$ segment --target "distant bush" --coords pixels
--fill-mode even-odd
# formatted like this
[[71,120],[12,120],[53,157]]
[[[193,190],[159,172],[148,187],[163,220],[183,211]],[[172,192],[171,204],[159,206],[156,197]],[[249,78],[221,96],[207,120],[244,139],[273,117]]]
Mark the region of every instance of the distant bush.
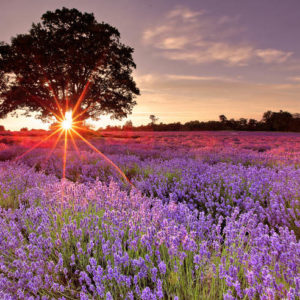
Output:
[[10,140],[6,138],[2,138],[1,140],[0,138],[0,143],[8,145],[13,145],[14,143],[14,141],[12,140]]
[[30,129],[32,130],[28,131],[27,135],[30,136],[42,136],[48,133],[46,132],[48,131],[41,129]]

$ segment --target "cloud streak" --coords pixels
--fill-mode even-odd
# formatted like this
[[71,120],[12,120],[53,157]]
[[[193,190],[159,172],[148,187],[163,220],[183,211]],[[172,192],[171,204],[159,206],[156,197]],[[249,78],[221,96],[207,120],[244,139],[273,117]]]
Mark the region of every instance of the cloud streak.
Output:
[[204,11],[194,11],[184,6],[177,6],[167,14],[163,22],[155,27],[146,29],[143,34],[143,41],[145,45],[153,47],[164,57],[171,60],[177,60],[200,64],[219,62],[234,66],[243,66],[247,65],[251,62],[258,62],[266,64],[285,62],[293,53],[271,48],[261,49],[250,42],[242,39],[241,36],[244,30],[238,23],[239,18],[231,18],[224,16],[217,18]]
[[165,106],[166,112],[168,107],[177,105],[179,108],[183,101],[189,103],[189,110],[196,112],[198,106],[214,105],[217,112],[221,107],[224,111],[228,110],[227,106],[231,106],[233,110],[238,109],[241,111],[247,106],[262,111],[266,105],[270,109],[282,109],[282,103],[295,111],[298,101],[298,97],[300,89],[299,83],[289,84],[265,84],[247,81],[237,78],[232,77],[196,76],[181,74],[166,74],[162,75],[156,74],[146,74],[137,76],[137,81],[141,89],[143,101],[139,103],[143,107],[145,98],[148,104],[151,103],[155,106],[159,105],[160,109]]

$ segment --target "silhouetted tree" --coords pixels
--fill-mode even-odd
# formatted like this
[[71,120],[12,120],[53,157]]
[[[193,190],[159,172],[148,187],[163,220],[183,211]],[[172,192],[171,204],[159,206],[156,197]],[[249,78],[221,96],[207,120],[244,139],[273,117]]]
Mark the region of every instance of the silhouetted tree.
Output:
[[289,130],[292,131],[296,131],[300,132],[300,114],[297,113],[293,115],[293,119],[291,123],[290,122],[290,126]]
[[125,124],[124,124],[122,129],[125,130],[132,130],[133,126],[132,122],[133,121],[129,120],[128,121],[127,120]]
[[242,129],[246,129],[247,124],[248,120],[244,118],[240,118],[238,121],[238,123],[239,129],[244,130]]
[[279,112],[274,112],[268,111],[264,113],[263,118],[263,122],[265,123],[266,127],[267,130],[276,131],[287,131],[293,121],[293,117],[291,113],[280,110]]
[[[105,23],[98,23],[95,19],[93,14],[82,13],[75,9],[62,8],[53,12],[49,11],[42,16],[41,23],[33,24],[28,34],[21,34],[13,37],[11,44],[0,44],[0,117],[3,118],[19,109],[25,109],[25,116],[35,112],[38,118],[45,120],[54,115],[64,115],[66,110],[73,109],[80,95],[84,95],[76,113],[81,115],[80,119],[92,118],[96,119],[102,114],[112,114],[113,118],[121,119],[129,114],[136,103],[133,98],[140,93],[132,77],[132,71],[136,66],[132,58],[133,48],[126,46],[120,42],[120,34],[117,29]],[[54,100],[56,97],[61,108],[60,110]]]
[[201,129],[200,128],[200,122],[197,120],[193,121],[190,121],[185,123],[184,125],[184,129],[189,131],[193,131]]
[[108,125],[105,130],[108,131],[121,131],[122,130],[121,126],[114,126]]
[[155,124],[158,120],[160,118],[158,118],[154,115],[150,115],[149,117],[151,121],[152,124]]
[[220,115],[219,118],[222,123],[226,123],[227,119],[228,118],[224,115]]
[[258,121],[254,119],[249,119],[248,124],[248,130],[255,130],[257,127]]
[[268,120],[270,120],[273,113],[271,112],[273,111],[268,111],[264,113],[263,116],[262,121],[266,123],[270,121]]

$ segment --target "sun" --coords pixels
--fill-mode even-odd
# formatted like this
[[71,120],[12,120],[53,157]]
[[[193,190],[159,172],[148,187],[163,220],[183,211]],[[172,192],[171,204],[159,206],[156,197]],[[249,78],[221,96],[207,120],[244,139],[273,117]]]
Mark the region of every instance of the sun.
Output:
[[72,115],[72,111],[68,111],[65,113],[65,117],[64,119],[61,123],[61,125],[62,129],[67,130],[73,129],[72,128],[73,122]]
[[78,120],[87,110],[87,108],[80,113],[76,113],[89,88],[91,82],[89,79],[85,86],[75,105],[72,110],[68,110],[68,100],[66,97],[66,111],[64,116],[63,114],[63,110],[59,103],[59,101],[54,92],[48,79],[48,89],[54,94],[53,98],[60,114],[50,111],[56,117],[57,123],[54,128],[57,128],[53,132],[34,145],[22,154],[16,157],[14,160],[17,161],[29,153],[34,149],[54,136],[58,135],[53,144],[47,156],[46,161],[50,158],[64,133],[63,162],[63,166],[62,179],[66,179],[67,150],[68,152],[68,137],[70,137],[76,151],[78,155],[80,155],[79,150],[76,144],[74,136],[75,135],[99,155],[118,172],[121,176],[130,186],[134,187],[134,186],[127,177],[122,170],[105,155],[76,130],[82,131],[86,131],[86,129],[80,125],[82,122]]

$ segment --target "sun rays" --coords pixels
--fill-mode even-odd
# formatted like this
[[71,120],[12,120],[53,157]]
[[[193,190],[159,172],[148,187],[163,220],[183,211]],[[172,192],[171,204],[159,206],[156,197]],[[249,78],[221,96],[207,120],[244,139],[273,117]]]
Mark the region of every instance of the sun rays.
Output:
[[57,107],[57,109],[60,113],[61,117],[53,113],[58,123],[54,126],[55,130],[50,134],[19,156],[15,158],[15,162],[19,160],[55,135],[57,136],[47,156],[46,161],[50,158],[58,144],[58,143],[62,138],[64,143],[63,150],[63,154],[62,161],[63,159],[62,172],[62,180],[64,181],[66,178],[67,158],[69,139],[70,137],[76,153],[81,160],[79,147],[77,145],[75,140],[74,135],[84,142],[90,148],[94,151],[102,158],[113,167],[124,180],[131,186],[133,185],[121,169],[115,164],[97,148],[87,140],[84,136],[80,134],[80,131],[86,131],[84,127],[81,124],[83,123],[79,119],[85,111],[77,113],[81,103],[86,95],[89,87],[91,83],[90,80],[86,84],[72,111],[69,107],[68,97],[66,97],[66,110],[64,114],[61,105],[59,104],[58,97],[56,96],[49,80],[47,80],[47,86],[49,90],[53,95],[53,98]]

